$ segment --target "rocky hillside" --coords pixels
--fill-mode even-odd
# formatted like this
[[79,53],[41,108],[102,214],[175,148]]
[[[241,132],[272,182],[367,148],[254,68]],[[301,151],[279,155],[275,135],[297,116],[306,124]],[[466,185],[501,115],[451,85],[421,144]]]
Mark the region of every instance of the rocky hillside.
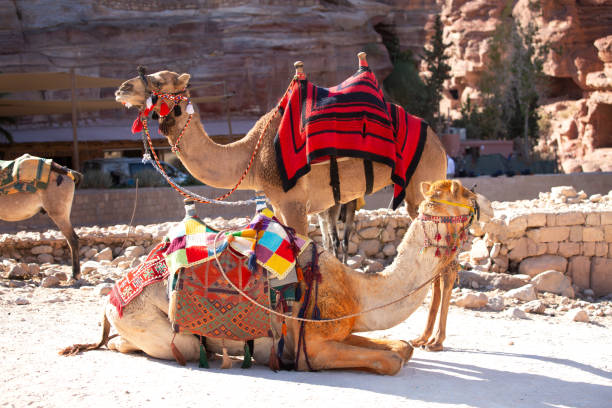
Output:
[[[391,71],[391,63],[384,42],[418,50],[424,43],[434,14],[441,12],[445,41],[450,42],[452,76],[446,89],[456,91],[459,99],[454,99],[448,91],[441,111],[457,116],[460,103],[476,93],[476,83],[486,63],[488,52],[487,40],[499,22],[506,0],[185,0],[148,1],[134,0],[85,0],[78,2],[66,0],[0,0],[0,72],[65,71],[73,67],[81,74],[121,78],[133,77],[137,64],[143,64],[151,70],[168,69],[192,73],[192,82],[226,81],[227,91],[237,93],[231,100],[231,109],[240,115],[249,116],[261,114],[273,106],[286,88],[293,73],[293,61],[304,60],[308,77],[324,86],[332,86],[356,70],[356,52],[364,50],[380,81]],[[558,151],[565,172],[612,170],[612,35],[612,3],[608,0],[541,0],[541,15],[529,7],[529,0],[512,0],[514,13],[521,21],[534,20],[540,25],[542,39],[552,47],[544,69],[549,78],[543,115],[549,119],[551,133],[546,143]],[[199,107],[211,116],[223,112],[226,106],[206,104]],[[194,90],[197,96],[223,93],[223,86]],[[52,91],[43,97],[66,96],[65,91]],[[97,97],[101,92],[89,89],[84,96]],[[104,90],[101,96],[112,97],[112,90]]]
[[[549,44],[551,48],[543,69],[548,77],[544,101],[548,104],[543,108],[542,115],[550,121],[551,132],[546,143],[558,152],[565,172],[612,170],[612,46],[612,2],[605,0],[541,0],[541,11],[535,11],[529,7],[530,0],[519,0],[514,3],[513,14],[524,24],[528,21],[534,21],[540,28],[540,39]],[[502,0],[444,1],[441,10],[444,27],[445,42],[450,42],[452,77],[448,84],[448,89],[456,90],[459,98],[454,100],[449,92],[445,98],[443,112],[450,108],[453,116],[458,116],[461,103],[466,101],[468,96],[477,99],[476,84],[487,63],[488,49],[487,40],[496,28],[506,1]]]

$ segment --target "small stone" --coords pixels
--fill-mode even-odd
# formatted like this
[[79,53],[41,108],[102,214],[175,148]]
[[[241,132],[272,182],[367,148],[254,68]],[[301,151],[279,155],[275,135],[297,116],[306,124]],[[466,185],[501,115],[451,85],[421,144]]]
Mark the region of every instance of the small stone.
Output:
[[29,279],[31,276],[29,270],[30,269],[23,266],[28,266],[25,264],[14,264],[10,266],[8,271],[6,275],[6,278],[11,279],[17,279],[22,280]]
[[41,287],[47,288],[56,287],[60,284],[60,279],[53,275],[44,278],[41,282]]
[[527,315],[524,311],[517,307],[512,307],[506,312],[508,316],[512,318],[523,319],[527,319]]
[[84,253],[84,257],[87,259],[89,259],[93,257],[97,254],[98,251],[94,248],[90,248],[87,252]]
[[30,304],[30,301],[24,298],[19,297],[19,298],[16,299],[15,302],[16,305],[26,305]]
[[384,249],[382,251],[384,255],[388,257],[396,255],[397,251],[396,250],[396,246],[393,244],[387,244],[382,248]]
[[488,299],[487,295],[483,293],[477,293],[479,294],[471,293],[466,293],[458,297],[455,301],[455,305],[466,308],[479,308],[483,307],[487,305]]
[[40,246],[36,246],[31,249],[31,253],[35,255],[44,254],[50,254],[53,252],[53,248],[51,246],[47,245],[38,245]]
[[131,246],[126,248],[123,255],[127,257],[128,258],[137,258],[144,254],[145,253],[145,249],[141,246]]
[[111,291],[114,285],[110,283],[104,283],[97,285],[94,289],[94,293],[99,296],[104,296],[108,295]]
[[486,244],[485,240],[481,239],[476,241],[475,241],[470,252],[470,257],[475,261],[479,261],[485,259],[489,257],[489,251]]
[[100,267],[99,263],[95,261],[87,261],[81,264],[81,273],[84,274],[88,274],[96,270]]
[[545,310],[546,310],[546,306],[542,301],[538,300],[534,300],[525,304],[520,308],[527,313],[544,314]]
[[368,265],[364,268],[365,273],[376,273],[381,271],[385,268],[384,267],[381,262],[375,260],[369,261],[368,260]]
[[593,202],[594,203],[600,202],[602,198],[602,195],[600,194],[594,194],[589,197],[589,201]]
[[562,295],[569,292],[568,290],[571,286],[571,280],[561,272],[553,270],[551,270],[540,273],[531,279],[531,283],[535,285],[538,291],[548,292]]
[[474,289],[479,289],[480,286],[479,286],[478,282],[474,281],[471,282],[471,287]]
[[53,255],[47,253],[44,253],[37,255],[38,262],[42,264],[48,263],[52,263],[54,262],[54,258]]
[[499,254],[501,249],[501,243],[497,242],[495,242],[492,247],[489,255],[491,258],[495,258],[498,257]]
[[65,272],[61,271],[54,273],[54,276],[59,279],[59,280],[63,282],[68,281],[68,276]]
[[571,321],[582,322],[589,322],[589,318],[587,312],[581,309],[577,308],[573,309],[572,309],[565,315],[567,319]]
[[586,297],[587,296],[593,297],[594,295],[594,291],[591,289],[584,289],[583,293]]
[[487,306],[490,310],[499,312],[503,310],[505,306],[505,302],[503,297],[498,295],[491,297],[488,300]]
[[94,260],[99,261],[112,261],[113,257],[111,248],[106,247],[108,248],[105,248],[94,256]]
[[506,298],[514,298],[523,301],[531,301],[537,299],[536,289],[533,284],[528,284],[521,287],[506,292]]

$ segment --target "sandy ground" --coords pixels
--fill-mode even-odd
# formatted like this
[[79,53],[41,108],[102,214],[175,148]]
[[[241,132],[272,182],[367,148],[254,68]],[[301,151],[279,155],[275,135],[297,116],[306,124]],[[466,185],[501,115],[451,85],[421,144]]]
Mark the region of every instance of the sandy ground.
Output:
[[[196,407],[291,407],[295,406],[374,407],[435,407],[448,406],[471,407],[612,407],[612,318],[608,316],[594,323],[571,322],[562,316],[529,315],[528,320],[515,320],[499,312],[473,311],[451,306],[445,352],[437,353],[416,350],[411,361],[394,377],[347,371],[311,372],[272,372],[266,367],[220,369],[218,360],[211,363],[212,369],[199,369],[195,363],[181,368],[176,362],[155,360],[141,354],[125,355],[106,350],[95,351],[72,357],[63,357],[56,354],[59,349],[72,343],[98,341],[100,330],[101,299],[92,288],[0,288],[0,350],[2,357],[0,376],[0,406],[69,407],[153,407],[157,406]],[[375,336],[410,339],[419,335],[425,323],[426,309],[422,306],[409,320],[391,330],[371,333]],[[14,304],[17,297],[28,299],[30,303],[25,305]]]

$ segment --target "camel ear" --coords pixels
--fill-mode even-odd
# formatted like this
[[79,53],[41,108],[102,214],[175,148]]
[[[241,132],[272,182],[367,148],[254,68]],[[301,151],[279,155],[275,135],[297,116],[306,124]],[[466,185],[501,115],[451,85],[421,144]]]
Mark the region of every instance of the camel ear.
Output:
[[421,192],[424,195],[422,196],[427,196],[430,188],[431,187],[431,183],[427,182],[423,182],[420,184]]
[[183,72],[176,80],[176,88],[181,89],[185,89],[187,86],[190,78],[190,74],[184,73]]
[[456,180],[452,180],[451,185],[451,195],[455,197],[456,197],[462,186],[461,186],[460,182]]

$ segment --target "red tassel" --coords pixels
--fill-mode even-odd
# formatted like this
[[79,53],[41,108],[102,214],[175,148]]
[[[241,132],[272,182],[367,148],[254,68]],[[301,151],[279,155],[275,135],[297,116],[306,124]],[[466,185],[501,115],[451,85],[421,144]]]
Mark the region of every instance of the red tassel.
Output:
[[437,248],[435,254],[436,257],[440,257],[441,255],[440,250],[441,249]]
[[441,234],[439,233],[437,233],[435,237],[436,241],[440,241],[441,239]]
[[160,113],[159,111],[160,116],[166,116],[169,114],[170,110],[169,106],[164,102],[163,101],[160,107]]
[[137,133],[143,130],[143,124],[140,118],[140,116],[138,116],[133,123],[132,128],[132,133]]

